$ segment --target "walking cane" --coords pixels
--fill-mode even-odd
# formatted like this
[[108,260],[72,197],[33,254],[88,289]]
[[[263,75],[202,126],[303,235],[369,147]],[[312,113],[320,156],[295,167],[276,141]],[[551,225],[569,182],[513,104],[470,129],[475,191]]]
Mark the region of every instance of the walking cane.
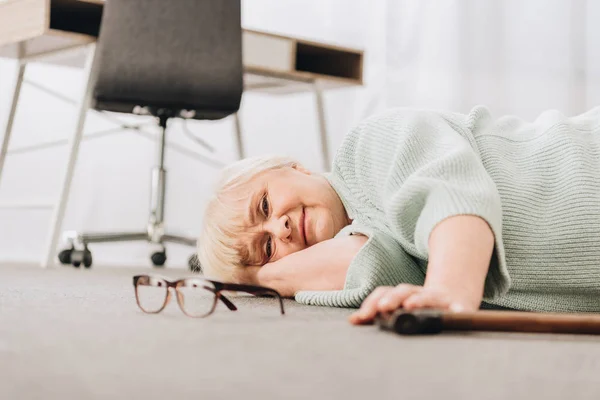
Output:
[[376,318],[376,322],[383,330],[390,330],[403,335],[435,334],[444,331],[492,331],[582,334],[600,334],[600,314],[565,314],[500,311],[481,311],[466,313],[443,312],[438,310],[423,310],[407,311],[400,309],[392,313],[379,314]]

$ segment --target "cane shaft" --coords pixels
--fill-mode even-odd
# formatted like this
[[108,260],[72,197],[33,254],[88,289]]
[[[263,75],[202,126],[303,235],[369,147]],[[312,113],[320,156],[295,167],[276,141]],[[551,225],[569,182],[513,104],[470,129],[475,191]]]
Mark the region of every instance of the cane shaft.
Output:
[[443,313],[442,318],[443,330],[471,330],[551,333],[590,334],[600,334],[600,316],[596,315],[574,314],[554,314],[500,311],[479,311],[474,313]]
[[377,322],[381,328],[394,331],[400,334],[429,334],[452,330],[471,331],[492,331],[554,333],[583,334],[600,334],[600,314],[559,314],[501,311],[479,311],[471,313],[450,313],[433,310],[417,310],[410,312],[401,309],[389,314],[382,314],[377,317]]

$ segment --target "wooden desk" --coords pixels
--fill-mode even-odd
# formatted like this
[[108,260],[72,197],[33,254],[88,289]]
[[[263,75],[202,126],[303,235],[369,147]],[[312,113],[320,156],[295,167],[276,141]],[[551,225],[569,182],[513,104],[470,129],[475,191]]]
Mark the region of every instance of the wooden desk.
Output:
[[[283,93],[314,90],[307,83],[318,81],[322,89],[362,85],[363,65],[363,52],[360,50],[252,30],[243,29],[243,61],[245,73],[244,79],[246,89]],[[84,56],[65,58],[47,58],[59,51],[77,48],[95,41],[98,35],[104,0],[0,0],[0,56],[25,60],[43,60],[47,62],[77,66],[84,66]]]

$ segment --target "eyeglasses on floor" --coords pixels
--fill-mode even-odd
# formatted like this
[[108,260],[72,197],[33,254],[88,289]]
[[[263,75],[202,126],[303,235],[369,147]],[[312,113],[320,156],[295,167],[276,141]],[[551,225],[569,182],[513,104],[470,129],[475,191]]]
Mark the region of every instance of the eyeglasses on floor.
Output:
[[259,296],[268,296],[277,298],[279,302],[281,315],[285,314],[282,298],[276,290],[260,286],[226,283],[200,278],[188,278],[171,281],[161,277],[149,275],[137,275],[132,278],[135,291],[136,301],[140,309],[146,313],[156,314],[164,310],[168,304],[174,291],[180,308],[185,315],[195,318],[207,317],[214,312],[219,301],[226,305],[229,310],[236,311],[237,307],[221,292],[228,291],[243,292]]

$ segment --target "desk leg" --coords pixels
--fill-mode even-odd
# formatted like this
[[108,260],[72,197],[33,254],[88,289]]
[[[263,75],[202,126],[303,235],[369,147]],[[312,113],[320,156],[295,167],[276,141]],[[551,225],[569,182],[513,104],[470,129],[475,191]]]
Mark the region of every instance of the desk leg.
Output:
[[240,160],[246,157],[245,156],[242,134],[241,129],[241,125],[240,120],[239,111],[234,114],[235,134],[235,143],[237,155],[237,159]]
[[328,146],[328,139],[324,107],[323,97],[321,88],[318,81],[315,80],[313,83],[317,110],[319,129],[320,142],[322,158],[323,170],[325,172],[329,172],[331,168],[330,161],[329,151]]
[[92,93],[92,85],[94,78],[94,72],[92,68],[95,51],[95,44],[90,44],[84,71],[85,83],[83,92],[78,109],[78,115],[76,125],[72,135],[69,139],[69,153],[67,167],[60,190],[58,202],[55,206],[51,222],[48,243],[40,265],[43,267],[48,267],[54,264],[56,249],[58,242],[73,177],[81,141],[87,113],[90,105]]
[[1,180],[5,161],[11,136],[15,118],[20,95],[25,72],[26,64],[19,64],[16,81],[13,93],[12,100],[4,133],[2,144],[0,151],[0,184]]

